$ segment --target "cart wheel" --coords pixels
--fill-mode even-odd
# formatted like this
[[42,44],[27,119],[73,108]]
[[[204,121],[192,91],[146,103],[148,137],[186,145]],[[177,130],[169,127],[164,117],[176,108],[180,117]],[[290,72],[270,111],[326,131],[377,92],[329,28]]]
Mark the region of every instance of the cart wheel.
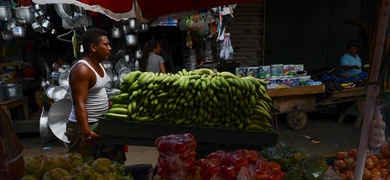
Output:
[[286,120],[287,119],[288,126],[294,130],[301,130],[305,128],[308,122],[308,117],[307,113],[301,110],[294,110],[287,114]]

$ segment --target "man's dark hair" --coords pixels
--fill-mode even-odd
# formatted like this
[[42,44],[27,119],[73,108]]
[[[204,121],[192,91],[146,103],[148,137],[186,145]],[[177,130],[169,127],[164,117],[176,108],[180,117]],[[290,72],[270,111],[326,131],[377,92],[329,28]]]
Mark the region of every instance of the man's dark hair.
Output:
[[90,50],[89,46],[92,44],[93,44],[97,45],[101,39],[102,36],[108,36],[108,33],[105,31],[101,29],[97,28],[90,28],[92,29],[88,29],[83,35],[82,39],[82,43],[84,50],[84,54],[89,52]]

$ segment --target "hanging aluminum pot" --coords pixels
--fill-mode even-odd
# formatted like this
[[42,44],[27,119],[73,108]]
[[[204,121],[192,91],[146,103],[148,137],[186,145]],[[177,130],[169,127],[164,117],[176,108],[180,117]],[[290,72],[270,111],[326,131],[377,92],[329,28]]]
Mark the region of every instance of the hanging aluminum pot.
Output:
[[18,83],[5,83],[7,84],[3,84],[3,88],[4,98],[7,99],[15,99],[23,97],[23,93],[22,84]]
[[131,62],[130,61],[130,55],[129,54],[125,54],[123,57],[124,61],[127,63]]
[[134,46],[137,45],[137,35],[133,34],[130,34],[126,35],[126,45],[130,46]]
[[125,35],[126,34],[129,32],[129,26],[125,24],[122,25],[122,29]]
[[114,27],[113,29],[112,27],[112,37],[116,39],[120,38],[122,36],[121,29],[119,28]]
[[[14,10],[16,18],[20,19],[21,20],[25,20],[25,23],[30,24],[32,24],[33,23],[35,19],[34,18],[34,7],[32,6],[28,6],[24,7],[18,7],[14,8]],[[23,23],[22,21],[21,23]]]
[[43,19],[45,20],[42,20],[42,25],[41,25],[43,28],[51,30],[53,28],[54,24],[47,19]]
[[41,32],[42,31],[42,27],[38,22],[34,22],[31,26],[35,32]]
[[18,38],[23,37],[25,37],[26,33],[26,28],[21,26],[18,26],[14,28],[13,27],[12,32],[11,30],[13,36]]
[[10,6],[0,6],[0,20],[3,21],[10,21],[8,20],[12,19],[12,11]]
[[129,28],[133,30],[135,30],[137,27],[136,19],[135,18],[131,18],[130,20],[129,18]]
[[142,23],[141,26],[140,30],[143,32],[147,32],[149,29],[148,24],[144,23]]
[[140,50],[136,50],[136,53],[135,58],[137,59],[141,59],[143,57],[143,53],[142,50],[138,49]]
[[9,32],[10,31],[15,27],[18,25],[17,20],[16,19],[12,19],[6,23],[6,28]]
[[74,18],[73,19],[74,13],[74,9],[72,8],[72,4],[56,3],[55,5],[54,3],[55,10],[60,17],[66,20],[73,20]]

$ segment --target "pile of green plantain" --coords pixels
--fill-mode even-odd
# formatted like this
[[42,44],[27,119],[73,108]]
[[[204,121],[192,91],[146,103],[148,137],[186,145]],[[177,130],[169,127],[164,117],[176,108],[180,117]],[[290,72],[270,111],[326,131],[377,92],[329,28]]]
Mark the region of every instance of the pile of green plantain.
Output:
[[266,84],[263,80],[252,77],[246,77],[240,78],[229,72],[214,72],[209,69],[204,68],[196,70],[188,71],[184,69],[175,74],[169,74],[134,71],[126,75],[122,80],[118,94],[111,99],[113,105],[110,109],[104,116],[111,119],[173,124],[182,125],[217,127],[263,131],[268,131],[272,130],[271,122],[273,119],[270,113],[273,108],[273,101],[266,92]]

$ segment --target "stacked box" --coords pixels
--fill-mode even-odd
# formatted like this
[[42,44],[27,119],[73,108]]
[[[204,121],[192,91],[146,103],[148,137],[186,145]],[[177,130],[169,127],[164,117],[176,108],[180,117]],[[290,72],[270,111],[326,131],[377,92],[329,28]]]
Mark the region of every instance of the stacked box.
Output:
[[271,75],[270,67],[269,65],[267,66],[259,66],[259,78],[264,79],[269,79]]
[[283,65],[283,75],[286,76],[292,77],[296,75],[296,71],[295,66],[294,64],[289,64],[291,65]]
[[248,67],[248,73],[247,74],[248,76],[258,78],[259,76],[259,67]]
[[271,72],[271,76],[276,76],[276,77],[284,75],[283,74],[283,64],[272,64],[270,68]]
[[238,67],[240,68],[236,68],[236,76],[242,78],[240,77],[244,77],[248,76],[248,68],[246,67]]

